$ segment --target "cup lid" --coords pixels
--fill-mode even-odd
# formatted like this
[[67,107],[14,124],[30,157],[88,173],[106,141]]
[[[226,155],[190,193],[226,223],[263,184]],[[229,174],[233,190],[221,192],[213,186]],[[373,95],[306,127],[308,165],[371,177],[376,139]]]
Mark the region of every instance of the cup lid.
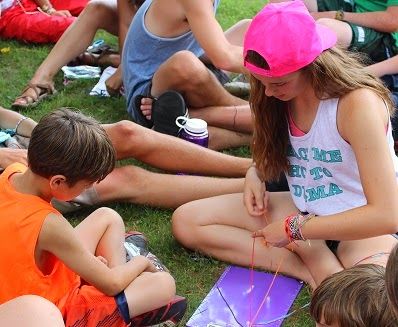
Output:
[[207,122],[201,119],[195,118],[190,118],[189,120],[188,118],[184,126],[184,129],[193,133],[203,133],[207,131]]

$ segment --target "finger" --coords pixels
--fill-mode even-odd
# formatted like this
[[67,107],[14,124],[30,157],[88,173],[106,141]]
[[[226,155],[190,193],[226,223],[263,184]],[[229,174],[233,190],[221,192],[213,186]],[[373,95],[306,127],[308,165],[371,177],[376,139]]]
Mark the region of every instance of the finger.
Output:
[[267,191],[264,192],[264,197],[263,201],[264,205],[264,210],[267,211],[268,207],[269,197],[270,199],[270,193]]
[[264,194],[263,196],[262,192],[254,192],[255,204],[259,211],[265,210],[264,209]]
[[263,237],[263,235],[262,230],[256,230],[258,231],[254,231],[252,234],[252,237],[255,238],[259,237]]

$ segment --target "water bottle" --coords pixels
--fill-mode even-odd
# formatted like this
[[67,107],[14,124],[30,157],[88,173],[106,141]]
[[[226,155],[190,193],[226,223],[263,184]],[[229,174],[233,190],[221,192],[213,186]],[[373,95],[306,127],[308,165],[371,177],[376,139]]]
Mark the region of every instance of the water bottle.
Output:
[[185,140],[190,142],[204,147],[208,147],[208,139],[209,139],[207,127],[207,122],[201,119],[195,118],[188,118],[184,116],[180,116],[176,118],[176,125],[180,127],[181,129],[179,133],[179,137]]

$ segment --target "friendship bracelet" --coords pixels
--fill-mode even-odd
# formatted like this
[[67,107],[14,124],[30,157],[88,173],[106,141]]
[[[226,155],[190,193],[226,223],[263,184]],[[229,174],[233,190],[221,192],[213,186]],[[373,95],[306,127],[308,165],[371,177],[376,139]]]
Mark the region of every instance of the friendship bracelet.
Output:
[[311,219],[316,216],[313,214],[308,214],[304,216],[300,213],[296,214],[292,214],[286,217],[285,220],[285,232],[290,242],[293,241],[301,240],[302,241],[306,241],[306,239],[303,235],[302,231],[302,227]]
[[15,128],[14,129],[16,135],[17,133],[18,127],[19,127],[21,123],[27,119],[29,118],[25,116],[23,116],[17,123]]
[[308,214],[306,215],[300,215],[302,219],[302,220],[299,224],[299,233],[301,237],[302,240],[307,240],[303,235],[302,231],[302,227],[310,220],[315,217],[315,214]]

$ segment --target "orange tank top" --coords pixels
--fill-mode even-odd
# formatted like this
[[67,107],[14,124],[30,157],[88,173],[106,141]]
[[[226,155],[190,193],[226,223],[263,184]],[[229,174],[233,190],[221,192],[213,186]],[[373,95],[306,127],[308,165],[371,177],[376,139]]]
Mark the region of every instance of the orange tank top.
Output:
[[[58,305],[60,300],[74,289],[80,285],[80,278],[55,257],[50,255],[51,263],[51,272],[45,276],[37,266],[34,257],[35,248],[43,222],[48,214],[52,213],[61,214],[46,201],[36,196],[17,192],[10,183],[9,179],[12,174],[26,171],[26,166],[19,164],[12,164],[0,176],[0,279],[2,283],[0,290],[0,304],[21,295],[32,294],[41,296]],[[62,305],[59,306],[62,311]]]

